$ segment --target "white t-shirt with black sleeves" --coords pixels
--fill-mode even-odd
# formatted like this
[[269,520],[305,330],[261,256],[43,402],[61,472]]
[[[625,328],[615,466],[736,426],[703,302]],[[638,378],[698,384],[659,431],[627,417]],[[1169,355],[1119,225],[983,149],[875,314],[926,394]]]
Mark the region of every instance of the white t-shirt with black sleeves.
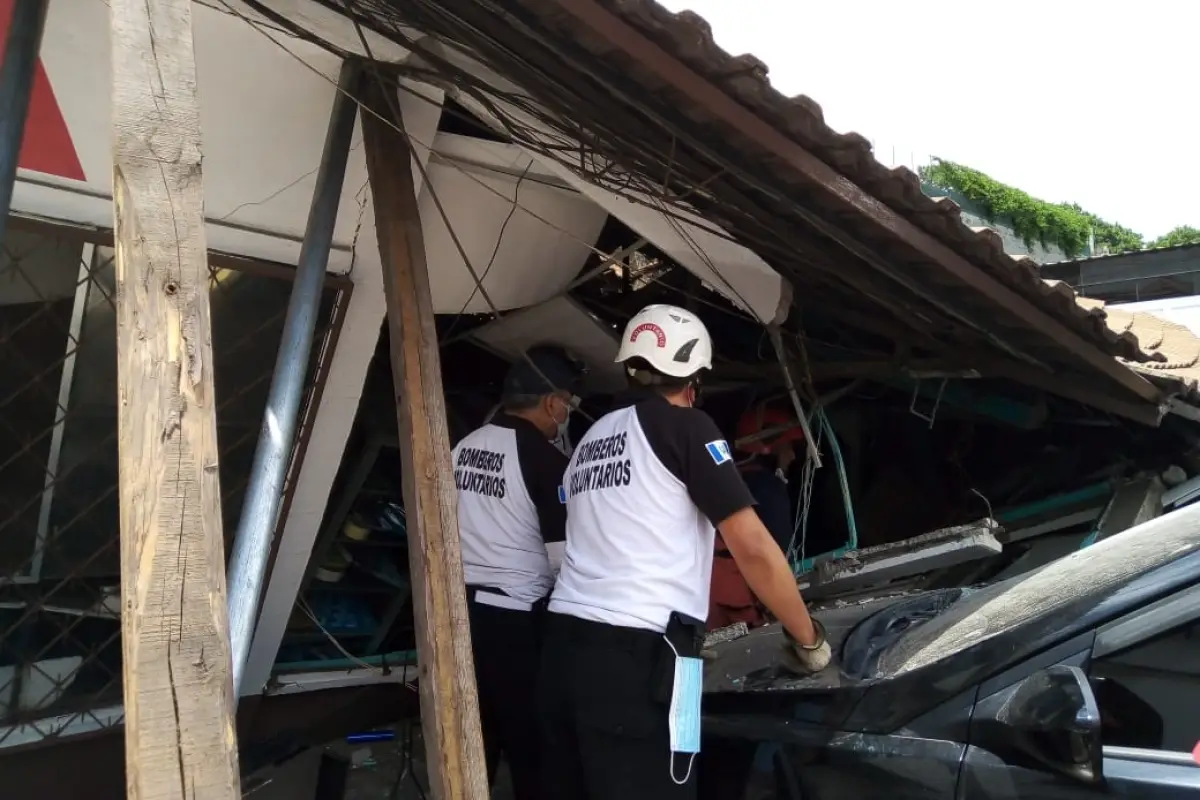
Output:
[[664,632],[673,611],[701,621],[707,617],[715,525],[755,503],[734,464],[729,446],[710,417],[698,409],[674,406],[658,395],[638,394],[624,399],[620,406],[597,421],[575,448],[563,481],[567,505],[567,549],[549,607],[551,611],[591,621]]
[[534,603],[544,598],[552,588],[565,537],[566,509],[560,492],[567,459],[530,421],[501,413],[490,422],[468,435],[453,449],[452,460],[458,497],[458,513],[464,577],[467,584],[494,588],[521,602]]

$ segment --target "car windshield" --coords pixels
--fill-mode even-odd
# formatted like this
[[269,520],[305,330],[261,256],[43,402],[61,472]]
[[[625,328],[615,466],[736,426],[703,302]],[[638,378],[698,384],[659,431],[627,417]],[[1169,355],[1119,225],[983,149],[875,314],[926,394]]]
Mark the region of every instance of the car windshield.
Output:
[[941,614],[917,626],[881,654],[877,673],[893,676],[915,670],[973,646],[1011,628],[1037,621],[1074,602],[1107,595],[1144,573],[1200,548],[1200,502],[1071,554],[1030,573],[1017,576],[979,590],[964,593],[962,597]]

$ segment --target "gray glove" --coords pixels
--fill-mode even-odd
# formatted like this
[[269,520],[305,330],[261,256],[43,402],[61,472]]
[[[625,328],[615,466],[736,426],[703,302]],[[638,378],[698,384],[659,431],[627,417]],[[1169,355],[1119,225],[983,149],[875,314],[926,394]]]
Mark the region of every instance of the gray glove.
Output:
[[800,676],[806,676],[816,674],[828,666],[832,659],[832,650],[827,641],[825,629],[815,617],[812,621],[818,638],[813,645],[804,645],[795,640],[790,633],[784,630],[786,640],[782,662],[786,669]]

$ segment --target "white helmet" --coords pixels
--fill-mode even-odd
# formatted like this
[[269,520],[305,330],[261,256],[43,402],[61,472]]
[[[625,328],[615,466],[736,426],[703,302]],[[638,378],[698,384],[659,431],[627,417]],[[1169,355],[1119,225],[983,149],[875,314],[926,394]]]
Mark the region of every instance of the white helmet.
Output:
[[645,307],[628,322],[615,361],[621,363],[640,357],[656,371],[673,378],[687,378],[704,369],[711,369],[713,348],[710,336],[703,322],[691,312],[673,305],[657,304]]

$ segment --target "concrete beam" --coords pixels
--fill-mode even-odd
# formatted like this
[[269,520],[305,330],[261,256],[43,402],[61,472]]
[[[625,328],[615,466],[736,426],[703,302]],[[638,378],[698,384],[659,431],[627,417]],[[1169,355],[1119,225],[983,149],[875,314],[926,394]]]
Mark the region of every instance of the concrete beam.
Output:
[[819,564],[808,577],[808,586],[800,585],[810,596],[827,596],[887,582],[999,554],[1003,547],[996,537],[1000,525],[991,519],[985,519],[971,524],[939,530],[899,542],[854,551],[841,558]]

